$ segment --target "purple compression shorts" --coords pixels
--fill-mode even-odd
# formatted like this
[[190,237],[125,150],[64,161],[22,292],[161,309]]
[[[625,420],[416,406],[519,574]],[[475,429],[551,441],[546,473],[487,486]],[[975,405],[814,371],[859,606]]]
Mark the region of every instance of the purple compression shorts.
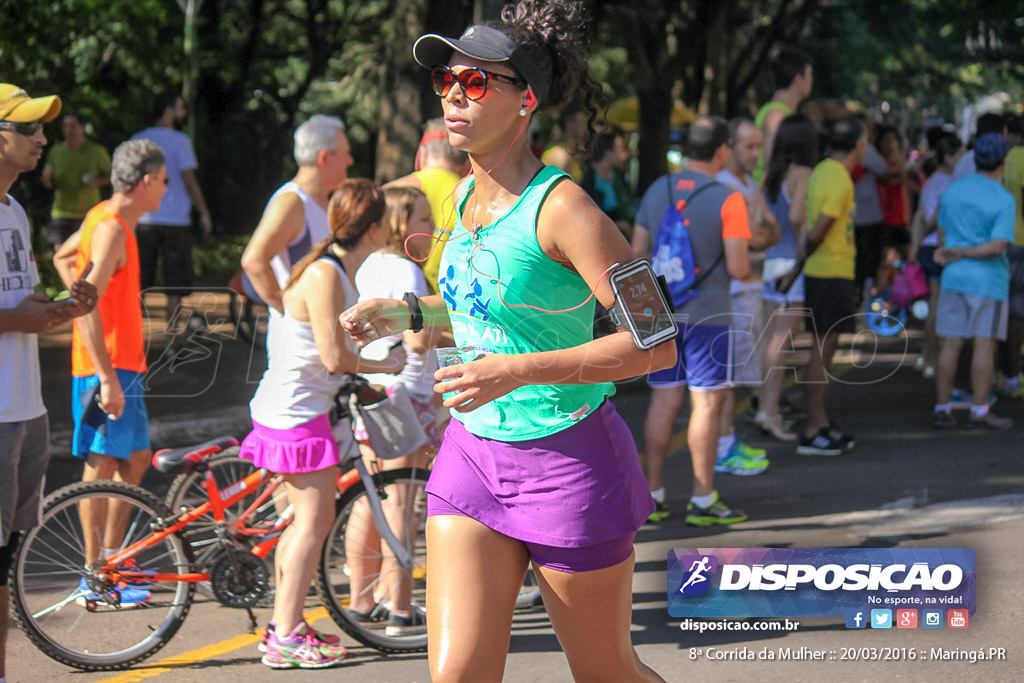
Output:
[[[614,566],[628,559],[633,550],[634,532],[622,537],[584,547],[560,547],[524,542],[532,561],[539,566],[562,572],[573,573],[598,570]],[[441,515],[469,516],[435,495],[428,494],[428,516]]]

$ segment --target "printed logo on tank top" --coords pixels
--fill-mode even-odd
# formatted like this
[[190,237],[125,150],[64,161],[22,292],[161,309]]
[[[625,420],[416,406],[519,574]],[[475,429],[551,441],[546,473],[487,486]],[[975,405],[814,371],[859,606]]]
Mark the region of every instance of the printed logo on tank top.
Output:
[[442,295],[451,312],[460,312],[487,322],[490,317],[488,310],[491,298],[483,298],[483,288],[477,277],[470,281],[464,296],[459,296],[459,285],[454,283],[455,271],[454,267],[450,265],[443,276],[438,279]]

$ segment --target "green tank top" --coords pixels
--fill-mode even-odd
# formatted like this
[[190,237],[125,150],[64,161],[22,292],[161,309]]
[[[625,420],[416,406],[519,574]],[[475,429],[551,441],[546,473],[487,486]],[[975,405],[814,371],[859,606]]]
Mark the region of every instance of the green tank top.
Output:
[[[769,113],[776,110],[781,111],[787,116],[791,114],[792,110],[786,105],[780,102],[774,100],[767,103],[760,108],[756,116],[754,123],[759,130],[763,130],[763,125]],[[765,160],[765,148],[763,145],[757,163],[756,167],[752,175],[756,183],[760,186],[765,170],[764,166]]]
[[[561,310],[580,305],[591,293],[587,283],[577,274],[549,258],[540,247],[536,235],[538,210],[555,184],[569,176],[558,168],[547,166],[534,177],[509,212],[491,224],[478,229],[475,239],[462,225],[461,216],[473,186],[471,180],[459,202],[459,221],[443,251],[440,267],[439,286],[449,314],[456,343],[460,346],[473,345],[494,353],[523,354],[575,347],[593,339],[594,300],[569,313],[546,313],[515,305],[526,304],[549,310]],[[611,383],[593,384],[552,384],[524,386],[469,413],[451,412],[470,433],[485,438],[510,442],[540,438],[566,429],[596,410],[615,389]]]

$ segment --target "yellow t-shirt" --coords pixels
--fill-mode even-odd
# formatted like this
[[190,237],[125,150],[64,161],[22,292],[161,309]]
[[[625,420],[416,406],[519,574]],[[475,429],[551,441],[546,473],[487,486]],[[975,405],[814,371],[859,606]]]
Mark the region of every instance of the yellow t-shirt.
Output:
[[[583,178],[584,170],[579,161],[570,154],[569,168],[562,169],[569,173],[575,183],[580,184]],[[564,151],[568,153],[566,149],[563,145],[553,145],[545,150],[541,156],[541,162],[547,165],[553,165],[550,158],[555,151]]]
[[1019,145],[1012,148],[1006,157],[1002,180],[1003,186],[1013,195],[1015,202],[1015,230],[1013,242],[1014,246],[1024,246],[1024,217],[1022,217],[1022,202],[1024,198],[1021,193],[1024,188],[1024,146]]
[[804,267],[805,276],[821,278],[854,279],[856,250],[854,239],[854,186],[846,167],[831,158],[822,161],[815,168],[808,182],[806,198],[806,229],[812,229],[821,213],[836,219],[821,243],[808,258]]
[[454,190],[460,179],[457,174],[443,169],[429,168],[418,171],[413,174],[419,179],[421,188],[429,204],[435,228],[435,237],[441,240],[433,248],[426,262],[421,265],[431,291],[435,294],[439,293],[438,282],[438,271],[445,238],[450,235],[457,218],[457,210],[455,204]]

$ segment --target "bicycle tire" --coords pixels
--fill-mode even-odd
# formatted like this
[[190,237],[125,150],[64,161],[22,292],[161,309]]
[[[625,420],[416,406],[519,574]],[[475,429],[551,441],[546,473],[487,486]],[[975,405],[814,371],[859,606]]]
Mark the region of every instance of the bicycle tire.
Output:
[[[78,511],[78,504],[89,499],[117,499],[135,507],[127,511],[123,548],[152,534],[152,524],[171,516],[164,502],[150,492],[133,485],[110,481],[93,481],[69,485],[52,493],[44,502],[41,524],[27,533],[14,559],[11,577],[11,595],[16,620],[32,643],[49,657],[68,666],[87,671],[109,671],[123,669],[146,659],[170,642],[189,612],[194,596],[194,584],[185,582],[162,582],[149,587],[149,600],[133,609],[100,605],[107,609],[92,611],[75,603],[86,599],[79,586],[80,579],[86,576],[83,536]],[[176,533],[134,557],[141,570],[176,573],[192,572],[192,560],[188,547]]]
[[[239,457],[240,448],[234,446],[208,459],[207,464],[220,490],[237,483],[257,469],[250,460]],[[209,500],[206,491],[200,485],[203,478],[202,472],[195,470],[178,475],[173,481],[165,498],[168,509],[176,513],[182,506],[195,508]],[[205,553],[213,546],[219,545],[215,521],[211,512],[189,524],[181,534],[197,560],[197,566],[203,566]],[[265,486],[260,485],[224,511],[229,523],[233,522],[246,511]],[[269,522],[277,517],[272,496],[257,509],[247,522],[250,527],[261,522]]]
[[[406,636],[388,636],[384,629],[387,623],[381,622],[376,627],[364,625],[353,619],[346,608],[351,602],[351,583],[346,568],[346,537],[353,532],[353,509],[364,506],[367,493],[363,484],[359,482],[345,493],[338,502],[336,516],[324,545],[317,573],[317,592],[335,623],[350,636],[361,643],[385,653],[423,652],[427,645],[427,632]],[[424,469],[406,468],[379,473],[373,477],[386,498],[398,500],[404,495],[411,501],[402,514],[402,529],[395,533],[406,541],[406,546],[414,556],[415,564],[409,570],[396,569],[401,575],[385,571],[371,576],[369,589],[379,587],[384,576],[406,581],[412,585],[412,601],[422,606],[425,601],[425,584],[426,552],[422,526],[426,516],[426,499],[424,490],[429,472]],[[384,559],[378,548],[367,552],[360,558],[380,561]]]

